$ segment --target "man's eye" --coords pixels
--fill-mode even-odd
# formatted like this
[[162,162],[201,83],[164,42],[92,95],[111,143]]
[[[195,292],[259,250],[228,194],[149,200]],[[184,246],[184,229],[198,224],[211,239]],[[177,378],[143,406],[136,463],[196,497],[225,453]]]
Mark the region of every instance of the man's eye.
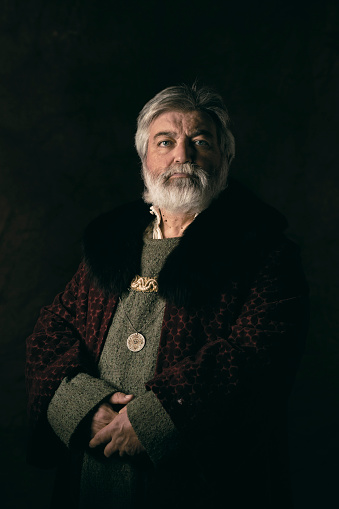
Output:
[[205,140],[198,139],[200,140],[194,140],[195,145],[199,146],[208,147],[209,145],[209,143]]
[[163,140],[159,142],[158,145],[159,146],[166,147],[170,146],[171,142],[170,140]]

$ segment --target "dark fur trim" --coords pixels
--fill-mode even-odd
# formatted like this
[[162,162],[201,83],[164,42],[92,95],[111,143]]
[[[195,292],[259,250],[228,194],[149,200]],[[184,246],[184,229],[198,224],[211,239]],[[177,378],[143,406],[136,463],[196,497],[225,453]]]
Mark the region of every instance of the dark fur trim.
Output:
[[[229,186],[209,208],[202,212],[186,230],[179,244],[169,256],[159,277],[159,294],[168,301],[180,305],[201,302],[220,292],[224,285],[241,271],[242,276],[251,271],[262,255],[287,226],[286,221],[281,214],[271,207],[263,203],[244,187],[234,181],[230,181]],[[148,206],[141,199],[101,216],[92,222],[86,230],[83,244],[84,258],[92,277],[100,288],[118,294],[127,289],[133,277],[140,272],[140,263],[143,244],[143,232],[152,219]]]

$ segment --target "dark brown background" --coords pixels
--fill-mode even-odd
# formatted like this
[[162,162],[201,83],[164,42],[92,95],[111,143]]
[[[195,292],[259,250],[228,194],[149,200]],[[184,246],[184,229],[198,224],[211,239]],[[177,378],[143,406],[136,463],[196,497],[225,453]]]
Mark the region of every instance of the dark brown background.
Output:
[[296,508],[336,507],[338,468],[338,300],[338,202],[339,192],[338,159],[338,7],[336,2],[239,2],[231,7],[225,2],[124,2],[80,0],[1,0],[0,5],[0,218],[1,388],[1,506],[8,508],[45,508],[53,476],[25,465],[26,425],[24,375],[25,338],[30,334],[42,305],[48,303],[70,278],[79,261],[81,232],[92,218],[118,204],[132,200],[140,194],[139,164],[133,145],[136,116],[144,103],[163,87],[198,79],[220,90],[229,108],[238,150],[231,173],[287,216],[290,224],[289,235],[300,245],[305,269],[311,288],[311,325],[307,347],[290,405],[290,442],[292,478]]

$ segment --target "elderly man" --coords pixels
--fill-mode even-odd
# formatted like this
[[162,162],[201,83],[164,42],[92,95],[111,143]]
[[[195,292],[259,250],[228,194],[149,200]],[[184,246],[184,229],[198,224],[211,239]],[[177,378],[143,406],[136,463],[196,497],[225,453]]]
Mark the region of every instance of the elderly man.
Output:
[[220,96],[206,87],[168,87],[148,102],[139,114],[135,145],[142,162],[145,190],[143,199],[119,208],[96,219],[85,231],[83,261],[70,283],[41,314],[34,331],[27,343],[27,380],[32,431],[30,459],[38,464],[58,465],[54,507],[108,508],[157,507],[209,507],[246,508],[290,508],[286,446],[286,402],[300,357],[305,334],[307,290],[295,245],[284,237],[285,218],[228,177],[228,169],[234,154],[234,140],[230,131],[228,113]]

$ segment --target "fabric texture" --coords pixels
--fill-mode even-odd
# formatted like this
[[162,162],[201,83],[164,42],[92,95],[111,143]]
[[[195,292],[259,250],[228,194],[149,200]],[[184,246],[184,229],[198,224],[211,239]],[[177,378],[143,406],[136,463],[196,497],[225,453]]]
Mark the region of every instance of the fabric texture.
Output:
[[[145,383],[152,377],[155,370],[156,360],[165,304],[158,296],[156,292],[144,293],[131,290],[122,295],[115,313],[98,365],[100,379],[111,384],[123,392],[134,395],[134,400],[128,406],[128,416],[140,440],[147,451],[147,455],[140,455],[136,463],[133,458],[125,457],[123,462],[120,458],[105,458],[91,451],[85,450],[81,476],[81,507],[90,507],[108,499],[113,499],[118,507],[133,507],[136,502],[143,503],[144,487],[147,483],[145,467],[149,468],[149,458],[154,465],[166,459],[177,447],[178,433],[168,414],[154,394],[150,391],[146,391]],[[178,243],[178,239],[169,239],[155,240],[145,240],[141,260],[141,275],[146,276],[157,276],[170,252]],[[130,322],[147,338],[143,349],[138,352],[132,352],[127,348],[126,339],[134,330]],[[77,404],[74,409],[73,402],[66,393],[62,406],[70,407],[79,412],[81,405]],[[61,425],[50,420],[53,429],[58,432]],[[58,388],[49,406],[49,410],[60,389]]]
[[[178,429],[184,444],[181,456],[159,468],[149,489],[154,499],[166,493],[166,507],[172,506],[180,493],[180,508],[194,502],[199,507],[223,494],[230,507],[248,507],[248,503],[260,503],[262,508],[289,508],[286,446],[286,404],[303,348],[307,326],[307,287],[300,264],[298,248],[282,234],[288,224],[280,214],[233,181],[224,193],[187,228],[180,242],[167,259],[158,279],[159,293],[166,303],[154,377],[146,382],[146,389],[154,394]],[[43,454],[45,440],[52,440],[46,417],[47,408],[62,379],[82,373],[98,377],[97,365],[120,294],[127,289],[134,276],[139,273],[144,231],[150,221],[148,207],[140,201],[97,218],[86,230],[84,240],[84,259],[73,279],[51,305],[43,309],[32,336],[27,340],[27,381],[31,422],[33,427],[31,460],[41,464],[46,460]],[[125,233],[120,218],[130,215],[131,232]],[[176,496],[168,487],[175,482]]]

